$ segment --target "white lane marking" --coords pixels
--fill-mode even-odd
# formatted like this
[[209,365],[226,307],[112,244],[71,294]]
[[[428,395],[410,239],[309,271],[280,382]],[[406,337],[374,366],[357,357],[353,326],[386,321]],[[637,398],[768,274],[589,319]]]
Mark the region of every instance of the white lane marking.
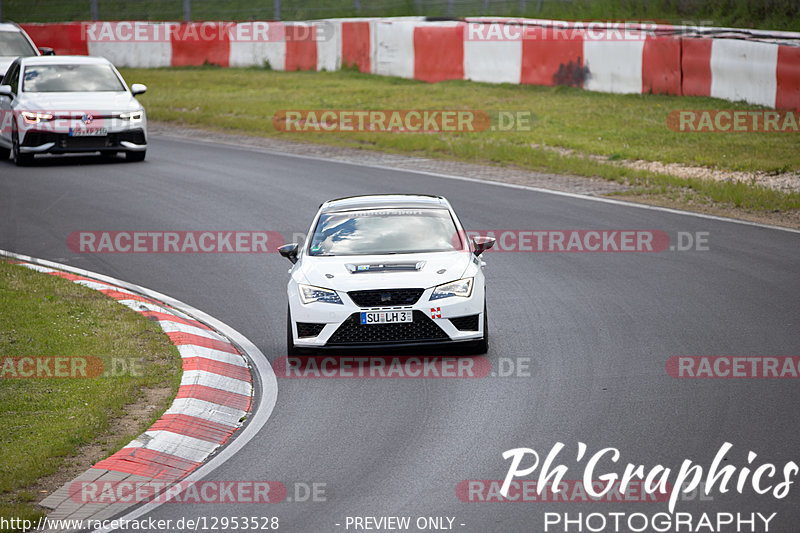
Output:
[[338,160],[308,155],[287,153],[250,146],[241,146],[219,139],[212,141],[208,141],[200,139],[187,139],[166,134],[159,134],[158,136],[167,137],[172,141],[190,144],[204,144],[214,146],[224,145],[232,149],[262,153],[274,156],[318,161],[322,162],[356,166],[449,179],[548,194],[615,205],[624,207],[649,210],[749,226],[800,234],[800,229],[790,228],[731,218],[664,207],[612,199],[608,198],[554,190],[531,186],[522,185],[419,170],[405,169],[372,163],[343,160]]
[[38,271],[44,273],[51,273],[56,272],[56,270],[49,268],[48,268],[33,264],[24,264],[21,266],[24,266],[30,269]]
[[182,386],[197,385],[205,386],[251,397],[252,387],[249,382],[217,374],[202,370],[192,370],[190,371],[184,371],[180,385]]

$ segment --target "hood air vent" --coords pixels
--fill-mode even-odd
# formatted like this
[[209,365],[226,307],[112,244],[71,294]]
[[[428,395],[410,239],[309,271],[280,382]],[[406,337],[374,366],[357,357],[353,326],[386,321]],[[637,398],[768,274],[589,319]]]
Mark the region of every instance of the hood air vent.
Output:
[[424,266],[426,261],[419,261],[417,262],[393,263],[352,264],[346,264],[345,266],[350,273],[391,272],[397,272],[420,271]]

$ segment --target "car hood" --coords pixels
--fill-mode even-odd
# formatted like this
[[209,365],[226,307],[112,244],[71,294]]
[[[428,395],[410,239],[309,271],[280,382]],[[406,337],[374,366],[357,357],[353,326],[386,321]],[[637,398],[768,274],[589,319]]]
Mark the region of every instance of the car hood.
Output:
[[51,112],[70,111],[93,112],[100,113],[134,111],[142,107],[129,92],[121,91],[120,92],[68,93],[22,93],[22,106],[26,109],[47,111]]
[[300,264],[300,274],[307,284],[344,291],[371,289],[402,288],[428,288],[461,278],[474,257],[472,253],[463,251],[413,254],[340,256],[331,257],[317,256],[305,256]]

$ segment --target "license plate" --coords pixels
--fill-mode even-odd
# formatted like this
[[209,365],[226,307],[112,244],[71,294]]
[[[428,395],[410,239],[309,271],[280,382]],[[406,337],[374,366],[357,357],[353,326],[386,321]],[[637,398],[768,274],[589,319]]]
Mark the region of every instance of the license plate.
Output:
[[413,316],[412,311],[381,311],[379,312],[361,312],[361,324],[377,324],[400,323],[409,323],[413,322]]
[[90,127],[88,128],[70,128],[69,132],[69,136],[75,137],[98,136],[107,136],[107,128],[97,127]]

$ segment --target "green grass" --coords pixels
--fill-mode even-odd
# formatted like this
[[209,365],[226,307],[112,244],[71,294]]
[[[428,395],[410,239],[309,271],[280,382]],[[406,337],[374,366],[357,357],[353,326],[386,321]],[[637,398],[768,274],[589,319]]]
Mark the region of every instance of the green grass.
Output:
[[119,449],[152,423],[168,405],[161,405],[137,432],[127,435],[108,435],[109,423],[125,413],[125,406],[142,397],[144,388],[169,387],[177,391],[182,371],[179,353],[156,324],[98,292],[58,277],[40,273],[0,260],[0,358],[28,356],[54,356],[63,357],[90,356],[100,358],[108,370],[114,361],[137,362],[142,372],[126,372],[122,375],[80,379],[60,378],[12,379],[6,371],[0,379],[0,450],[0,517],[39,517],[40,511],[31,503],[35,498],[31,490],[38,479],[56,472],[70,461],[83,445],[100,442],[109,455]]
[[[432,17],[458,17],[483,15],[580,20],[656,20],[679,23],[800,31],[800,5],[794,0],[618,0],[487,0],[462,0],[455,2],[444,0],[399,0],[378,2],[343,0],[280,0],[280,19],[285,20],[302,20],[339,17],[378,17],[420,15]],[[22,22],[42,22],[91,19],[90,0],[2,0],[3,17]],[[97,0],[99,20],[180,20],[184,18],[184,0]],[[191,0],[191,20],[270,20],[278,15],[272,1],[253,2],[249,0]]]
[[[429,84],[411,80],[374,76],[351,71],[333,72],[281,72],[262,69],[225,69],[207,67],[171,69],[123,69],[126,80],[148,84],[149,92],[141,97],[151,119],[213,129],[293,140],[431,157],[516,166],[527,169],[598,177],[634,184],[640,192],[659,193],[675,188],[689,188],[703,199],[759,211],[800,209],[800,194],[786,194],[744,184],[717,183],[677,178],[595,161],[581,155],[593,154],[608,156],[611,160],[632,159],[680,163],[733,170],[777,172],[800,169],[800,153],[797,133],[679,133],[667,128],[667,114],[676,109],[755,109],[759,107],[708,98],[594,93],[575,88],[503,84],[497,85],[458,81]],[[272,124],[272,115],[282,109],[467,109],[494,112],[501,110],[530,112],[533,121],[530,131],[451,132],[432,134],[361,132],[278,132]],[[561,154],[540,146],[574,149],[576,154]]]

